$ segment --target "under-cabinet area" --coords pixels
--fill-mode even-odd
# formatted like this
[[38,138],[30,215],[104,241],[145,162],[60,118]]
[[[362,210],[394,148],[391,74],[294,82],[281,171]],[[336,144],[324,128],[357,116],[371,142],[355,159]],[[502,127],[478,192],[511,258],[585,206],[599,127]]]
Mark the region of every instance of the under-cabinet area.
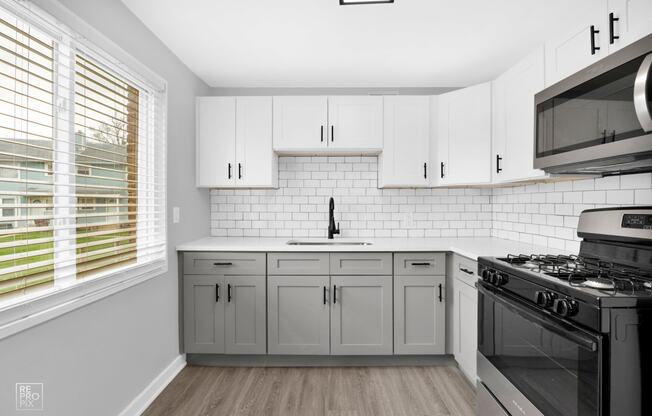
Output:
[[[458,296],[457,272],[447,276],[447,262],[463,261],[472,276],[464,276],[465,292],[472,292],[476,266],[473,260],[442,252],[182,252],[182,279],[183,351],[190,354],[221,354],[287,356],[363,356],[434,355],[453,354],[470,381],[476,378],[467,353],[476,349],[474,336],[460,334],[472,331],[470,314],[476,309],[467,302],[474,300],[474,295]],[[447,350],[446,325],[453,325],[456,339],[455,350]],[[455,299],[451,300],[447,294],[448,285],[455,287]],[[462,309],[451,312],[451,306],[457,303]]]

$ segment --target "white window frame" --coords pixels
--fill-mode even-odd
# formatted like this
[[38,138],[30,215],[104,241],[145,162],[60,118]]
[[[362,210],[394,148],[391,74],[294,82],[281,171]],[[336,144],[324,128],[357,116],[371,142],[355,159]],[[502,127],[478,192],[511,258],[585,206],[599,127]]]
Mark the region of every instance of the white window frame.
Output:
[[[166,214],[167,193],[162,204],[165,241],[162,258],[99,273],[79,281],[75,277],[57,278],[58,274],[70,276],[63,267],[55,268],[55,284],[53,289],[23,296],[5,305],[0,304],[0,340],[24,330],[163,274],[168,271],[167,222]],[[58,70],[64,67],[74,73],[75,52],[80,51],[96,58],[109,68],[120,74],[128,73],[138,87],[148,86],[148,93],[156,95],[161,124],[155,126],[156,143],[139,141],[139,152],[142,146],[166,145],[167,84],[164,80],[118,46],[56,1],[45,4],[45,10],[39,8],[32,3],[15,0],[0,0],[0,5],[51,36],[53,27],[71,35],[69,39],[62,39],[61,34],[53,36],[60,47],[69,48],[69,56],[72,61],[65,64],[56,61],[57,77],[65,77],[74,83],[69,73],[63,74]],[[55,103],[55,125],[60,129],[67,123],[69,133],[74,131],[74,88],[68,87],[69,97],[57,96]],[[74,214],[74,196],[55,196],[53,200],[55,224],[67,223]],[[54,180],[55,187],[67,187],[72,173],[76,174],[74,164],[55,163]],[[70,230],[55,228],[55,248],[74,249],[75,239],[70,239]],[[55,261],[59,264],[67,264],[74,268],[76,261],[73,250],[55,250]],[[72,148],[55,148],[55,152],[74,154],[74,140],[68,140],[65,145]],[[145,189],[139,185],[139,200],[152,190],[150,185]],[[147,224],[138,227],[137,240],[139,246],[143,243],[138,240]],[[152,113],[150,107],[146,113],[149,117]],[[57,155],[54,160],[61,160],[62,155]],[[150,101],[140,105],[153,105]],[[163,164],[167,157],[162,154]],[[147,207],[149,211],[157,207]],[[60,84],[56,81],[55,88]]]

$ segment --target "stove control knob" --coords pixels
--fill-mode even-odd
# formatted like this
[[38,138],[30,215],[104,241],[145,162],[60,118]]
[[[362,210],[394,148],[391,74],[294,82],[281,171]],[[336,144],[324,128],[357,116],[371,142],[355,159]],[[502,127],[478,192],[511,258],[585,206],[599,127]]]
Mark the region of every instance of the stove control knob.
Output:
[[507,283],[508,280],[507,275],[504,274],[499,272],[495,272],[492,277],[492,284],[496,286],[501,286]]
[[482,272],[481,277],[482,275],[482,280],[486,282],[489,282],[491,273],[489,269],[484,269]]
[[564,317],[569,317],[575,315],[577,312],[577,302],[573,300],[569,299],[558,299],[554,301],[553,310],[558,314]]
[[554,294],[548,291],[537,291],[535,295],[536,297],[536,304],[542,307],[548,307],[553,306],[553,305],[555,301],[556,303]]

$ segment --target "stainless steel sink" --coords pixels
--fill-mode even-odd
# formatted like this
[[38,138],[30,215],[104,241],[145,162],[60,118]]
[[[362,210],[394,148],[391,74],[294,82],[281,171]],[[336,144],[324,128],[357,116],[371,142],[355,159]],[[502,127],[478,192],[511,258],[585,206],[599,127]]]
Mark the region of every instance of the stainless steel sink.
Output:
[[326,246],[339,245],[343,245],[366,246],[374,244],[368,241],[344,240],[316,240],[291,240],[287,241],[286,245],[295,245],[300,246],[304,245],[309,246],[317,246],[322,245]]

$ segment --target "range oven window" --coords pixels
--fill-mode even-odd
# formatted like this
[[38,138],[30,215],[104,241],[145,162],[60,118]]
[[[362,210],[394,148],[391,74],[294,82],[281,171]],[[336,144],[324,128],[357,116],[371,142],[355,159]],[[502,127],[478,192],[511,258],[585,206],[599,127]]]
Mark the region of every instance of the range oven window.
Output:
[[645,57],[645,55],[633,60],[537,105],[536,134],[536,157],[543,157],[641,136],[644,132],[637,116],[634,101],[634,86],[637,73]]
[[546,416],[595,416],[600,414],[599,374],[601,357],[600,338],[579,330],[529,307],[504,298],[481,287],[479,291],[479,351],[536,407]]

